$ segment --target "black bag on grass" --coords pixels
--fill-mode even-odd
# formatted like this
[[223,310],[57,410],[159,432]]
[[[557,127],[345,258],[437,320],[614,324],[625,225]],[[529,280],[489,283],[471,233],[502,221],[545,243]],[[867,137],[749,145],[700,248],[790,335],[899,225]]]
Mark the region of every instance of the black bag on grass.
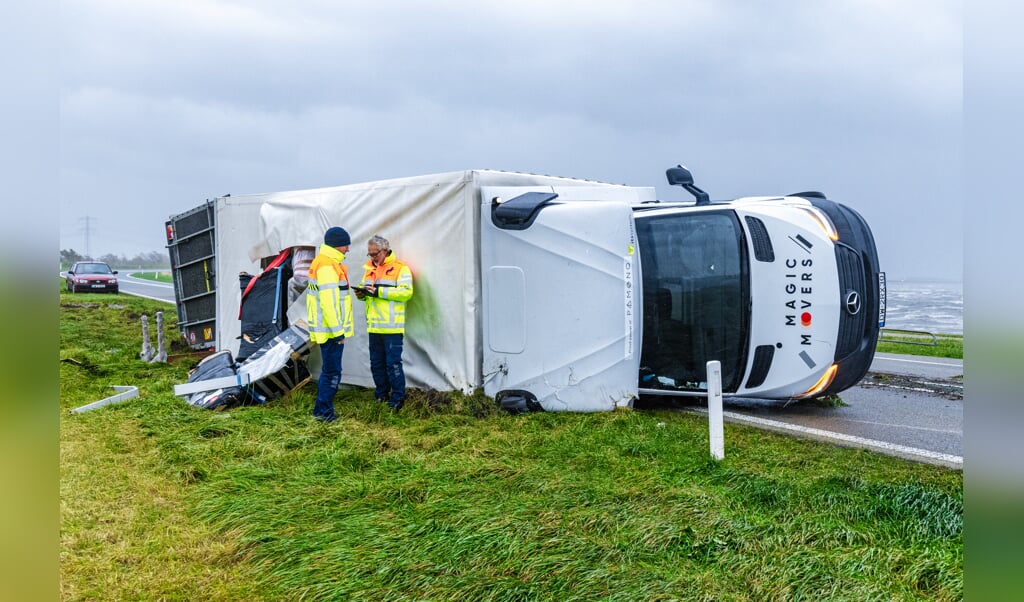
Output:
[[[245,401],[246,393],[241,386],[236,386],[219,387],[213,390],[196,392],[188,395],[187,402],[191,405],[205,409],[218,410],[223,410],[239,405]],[[230,350],[223,350],[208,356],[199,362],[191,371],[187,383],[193,383],[217,378],[237,376],[237,369]]]

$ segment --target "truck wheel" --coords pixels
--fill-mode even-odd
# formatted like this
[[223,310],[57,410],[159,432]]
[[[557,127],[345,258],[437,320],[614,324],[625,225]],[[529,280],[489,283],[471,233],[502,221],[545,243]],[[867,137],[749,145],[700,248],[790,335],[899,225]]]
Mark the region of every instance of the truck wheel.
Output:
[[543,407],[539,403],[535,395],[528,391],[522,390],[500,390],[495,396],[495,400],[498,406],[504,410],[512,414],[518,414],[526,412],[532,412],[543,411]]

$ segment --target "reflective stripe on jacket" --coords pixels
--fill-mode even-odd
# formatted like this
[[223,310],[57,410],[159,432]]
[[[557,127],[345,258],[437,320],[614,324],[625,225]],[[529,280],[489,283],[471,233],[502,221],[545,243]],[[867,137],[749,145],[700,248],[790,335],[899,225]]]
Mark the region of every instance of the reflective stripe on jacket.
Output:
[[374,266],[371,260],[364,265],[364,273],[361,286],[377,286],[377,296],[364,296],[363,300],[366,304],[367,331],[371,333],[390,334],[404,334],[406,302],[413,296],[413,281],[411,271],[407,265],[395,257],[393,251],[389,251],[382,265]]
[[311,341],[318,344],[337,337],[351,337],[354,333],[352,314],[352,304],[346,267],[341,264],[346,255],[333,247],[323,244],[310,266],[306,297],[307,317]]

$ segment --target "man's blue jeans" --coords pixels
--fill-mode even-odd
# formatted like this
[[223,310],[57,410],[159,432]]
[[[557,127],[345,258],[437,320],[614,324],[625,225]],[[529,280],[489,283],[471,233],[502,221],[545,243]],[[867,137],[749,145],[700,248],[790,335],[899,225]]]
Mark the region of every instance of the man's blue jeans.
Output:
[[330,421],[336,419],[333,400],[339,386],[342,369],[342,356],[344,349],[344,337],[337,337],[320,344],[319,345],[322,363],[321,372],[318,383],[317,397],[313,411],[315,417],[322,420]]
[[369,347],[370,365],[375,387],[375,398],[393,403],[404,402],[406,396],[404,371],[402,362],[403,342],[403,334],[391,334],[369,333]]

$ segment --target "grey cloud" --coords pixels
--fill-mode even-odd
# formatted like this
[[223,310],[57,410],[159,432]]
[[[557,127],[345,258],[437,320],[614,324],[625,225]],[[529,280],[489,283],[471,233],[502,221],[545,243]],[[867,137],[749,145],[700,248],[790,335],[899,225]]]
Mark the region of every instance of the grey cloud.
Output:
[[[215,194],[306,188],[405,175],[479,167],[540,172],[658,187],[661,196],[685,197],[663,184],[663,169],[679,161],[691,164],[701,185],[718,197],[820,188],[862,210],[876,228],[880,247],[913,270],[934,270],[921,251],[929,245],[922,232],[941,227],[934,215],[958,210],[960,197],[936,182],[960,177],[950,165],[958,153],[961,105],[959,15],[953,2],[866,3],[852,1],[754,6],[745,2],[653,2],[624,4],[459,2],[378,6],[365,3],[344,6],[331,2],[191,3],[181,8],[155,3],[70,2],[65,12],[62,141],[64,146],[62,236],[74,241],[74,218],[133,205],[136,186],[146,191],[145,218],[158,233],[164,219]],[[951,257],[944,272],[959,274],[959,258]]]

